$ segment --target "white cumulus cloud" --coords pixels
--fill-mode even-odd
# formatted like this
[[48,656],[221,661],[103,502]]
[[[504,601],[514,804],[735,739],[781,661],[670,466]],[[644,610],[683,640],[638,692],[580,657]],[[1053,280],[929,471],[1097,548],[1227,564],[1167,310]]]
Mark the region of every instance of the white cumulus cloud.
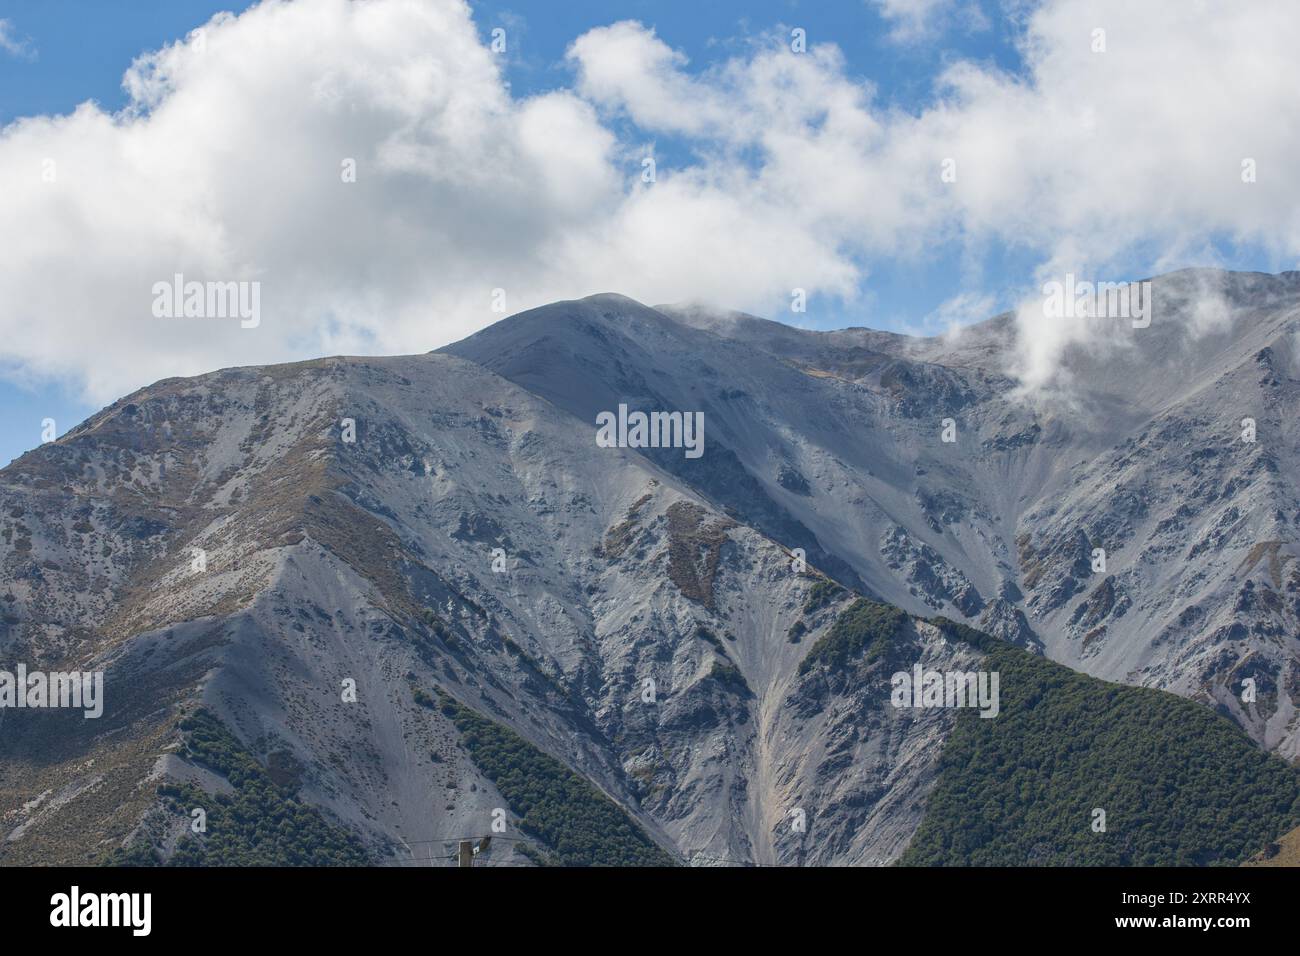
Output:
[[[1257,244],[1280,258],[1300,255],[1300,181],[1289,173],[1300,139],[1294,113],[1300,19],[1290,0],[1262,0],[1253,4],[1049,0],[1024,20],[1024,72],[1012,76],[986,64],[956,61],[939,77],[931,105],[914,113],[887,108],[827,41],[796,55],[781,35],[701,71],[642,23],[619,22],[575,36],[568,54],[572,86],[532,97],[514,96],[461,0],[269,0],[238,16],[220,15],[184,40],[140,58],[124,77],[131,105],[113,115],[88,102],[67,115],[26,117],[0,131],[0,245],[0,362],[27,375],[58,376],[99,402],[163,376],[332,353],[421,351],[445,344],[494,321],[494,290],[503,290],[509,312],[560,299],[613,290],[647,301],[700,300],[773,315],[797,287],[852,300],[876,271],[904,258],[919,262],[941,244],[1027,249],[1043,266],[1027,287],[1068,269],[1085,275],[1143,255],[1168,268],[1216,237]],[[255,330],[224,319],[155,319],[152,286],[178,273],[194,281],[260,281],[262,317]],[[642,183],[641,146],[648,136],[680,140],[687,162],[659,164],[655,183]],[[989,290],[973,289],[944,314],[966,313]],[[1255,183],[1241,181],[1246,158],[1258,172]],[[1105,30],[1105,53],[1093,52],[1096,29]],[[355,160],[356,183],[340,175]],[[942,181],[947,159],[957,180]]]

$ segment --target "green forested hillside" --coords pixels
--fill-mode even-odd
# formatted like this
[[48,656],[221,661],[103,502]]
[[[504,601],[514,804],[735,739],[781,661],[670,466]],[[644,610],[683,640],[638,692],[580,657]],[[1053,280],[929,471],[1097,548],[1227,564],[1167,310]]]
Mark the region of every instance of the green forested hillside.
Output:
[[800,663],[799,674],[804,675],[820,663],[837,670],[843,668],[852,660],[865,654],[867,662],[888,653],[898,632],[908,620],[908,615],[897,607],[859,597],[837,617],[830,631],[815,644]]
[[[962,711],[945,745],[938,782],[930,798],[925,818],[900,862],[904,865],[1197,865],[1240,863],[1300,821],[1300,792],[1296,770],[1259,749],[1239,728],[1207,707],[1161,691],[1128,687],[1091,678],[945,619],[935,620],[950,637],[974,644],[988,652],[981,668],[1001,673],[1001,713],[994,719],[982,719],[973,711]],[[1105,810],[1105,832],[1093,830],[1094,809]]]
[[443,712],[453,719],[475,764],[491,780],[521,819],[521,828],[554,850],[555,862],[568,866],[670,866],[676,861],[652,841],[619,807],[586,780],[515,733],[444,695],[441,699]]
[[[167,863],[173,866],[357,866],[372,862],[361,843],[351,832],[327,821],[318,810],[301,802],[291,781],[276,781],[221,723],[207,711],[200,710],[180,724],[186,734],[184,755],[195,763],[220,773],[234,788],[231,793],[208,793],[192,785],[166,784],[158,788],[166,811],[184,819],[188,829],[192,809],[202,807],[206,814],[206,831],[201,833],[187,832],[178,842]],[[151,844],[140,839],[128,849],[113,854],[107,862],[119,865],[155,865],[160,856]]]

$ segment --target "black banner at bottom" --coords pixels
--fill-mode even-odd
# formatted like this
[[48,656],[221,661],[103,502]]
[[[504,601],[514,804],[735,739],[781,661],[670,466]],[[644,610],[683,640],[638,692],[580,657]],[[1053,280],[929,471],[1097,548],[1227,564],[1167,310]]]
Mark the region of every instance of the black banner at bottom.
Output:
[[8,940],[31,934],[136,942],[149,940],[224,945],[280,939],[336,945],[352,940],[375,942],[376,932],[394,929],[485,934],[497,943],[516,937],[535,944],[543,927],[568,926],[564,936],[607,929],[612,934],[651,933],[656,922],[671,921],[677,939],[688,924],[692,940],[724,939],[741,928],[842,929],[858,934],[907,926],[936,941],[967,927],[1004,934],[1042,929],[1068,940],[1104,937],[1188,940],[1193,934],[1227,945],[1295,932],[1295,873],[1286,869],[1130,869],[708,868],[601,870],[469,867],[463,868],[297,869],[121,869],[45,868],[0,870]]

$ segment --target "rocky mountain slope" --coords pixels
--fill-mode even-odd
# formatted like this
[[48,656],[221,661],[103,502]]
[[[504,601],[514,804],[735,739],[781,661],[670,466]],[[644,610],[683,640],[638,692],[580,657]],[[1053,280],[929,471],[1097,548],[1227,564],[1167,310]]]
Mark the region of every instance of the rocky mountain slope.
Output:
[[[1300,447],[1294,412],[1300,405],[1300,272],[1273,276],[1191,270],[1153,279],[1151,325],[1136,329],[1128,319],[1094,320],[1092,338],[1062,348],[1057,387],[1026,390],[1016,372],[1029,345],[1025,328],[1007,315],[935,340],[862,330],[811,332],[748,316],[669,307],[648,309],[614,296],[557,304],[494,325],[447,350],[478,362],[587,420],[617,398],[635,406],[703,409],[712,452],[700,464],[669,457],[664,466],[780,540],[805,545],[831,575],[915,613],[946,612],[1098,677],[1168,690],[1224,708],[1264,745],[1293,760],[1299,753],[1300,568],[1296,564]],[[1257,683],[1254,705],[1240,702],[1244,679]],[[1255,422],[1255,442],[1241,440],[1245,418]],[[1093,571],[1093,551],[1105,550],[1105,571]],[[943,442],[945,420],[952,422],[955,442]]]
[[[77,862],[110,858],[244,860],[272,837],[232,829],[253,810],[283,800],[298,808],[274,830],[279,861],[445,863],[457,840],[497,832],[491,861],[886,863],[900,858],[921,826],[957,716],[951,710],[890,707],[888,674],[916,663],[943,671],[973,669],[987,652],[931,622],[937,611],[1093,675],[1172,691],[1219,707],[1263,746],[1288,759],[1297,751],[1297,574],[1295,567],[1294,339],[1300,288],[1294,277],[1221,276],[1232,326],[1192,337],[1175,305],[1117,357],[1066,356],[1079,389],[1068,406],[1021,395],[1007,365],[1017,330],[1005,317],[946,341],[865,332],[811,333],[756,319],[646,306],[607,295],[519,314],[437,354],[383,359],[337,358],[164,381],[127,397],[0,472],[0,666],[105,672],[105,715],[0,709],[0,863]],[[704,412],[705,453],[597,446],[595,416],[619,408]],[[1250,855],[1281,832],[1290,804],[1261,771],[1276,833],[1243,834],[1227,856]],[[882,638],[853,591],[902,608]],[[191,811],[207,800],[227,841],[193,831]],[[1233,421],[1254,413],[1260,440],[1240,445]],[[1107,548],[1107,573],[1094,575],[1087,560],[1094,546]],[[1248,675],[1260,688],[1253,704],[1236,696]],[[1172,304],[1188,276],[1161,278]],[[940,440],[945,417],[955,420],[957,442]],[[582,820],[603,820],[597,840]]]

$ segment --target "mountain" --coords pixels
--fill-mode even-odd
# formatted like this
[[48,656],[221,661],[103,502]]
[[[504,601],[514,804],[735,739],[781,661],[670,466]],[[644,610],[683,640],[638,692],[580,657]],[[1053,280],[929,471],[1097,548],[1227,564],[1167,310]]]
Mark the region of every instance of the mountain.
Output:
[[[1277,276],[1188,270],[1151,280],[1151,326],[1135,329],[1128,320],[1100,323],[1092,343],[1067,346],[1060,355],[1069,390],[1027,392],[1015,374],[1018,357],[1034,348],[1010,314],[938,339],[918,339],[866,330],[812,332],[748,316],[663,307],[652,310],[611,296],[555,305],[507,319],[445,350],[478,362],[585,420],[618,399],[637,406],[703,409],[711,451],[705,463],[664,456],[663,465],[776,539],[806,547],[828,574],[917,614],[947,612],[1097,677],[1165,689],[1222,707],[1264,745],[1293,760],[1299,755],[1300,568],[1296,565],[1300,436],[1287,410],[1300,407],[1300,272]],[[1259,694],[1254,706],[1241,704],[1241,681],[1253,677]],[[1254,444],[1239,438],[1247,416],[1257,423]],[[1093,548],[1106,550],[1106,571],[1092,571]],[[945,418],[955,423],[955,442],[940,440]]]
[[[1296,825],[1297,672],[1296,449],[1287,409],[1296,407],[1300,276],[1180,273],[1156,279],[1154,322],[1100,359],[1084,347],[1065,350],[1069,394],[1027,393],[1013,366],[1023,332],[1006,316],[943,339],[918,339],[864,330],[818,333],[702,308],[652,308],[609,294],[520,313],[438,353],[394,358],[335,358],[166,380],[128,396],[0,472],[0,670],[105,672],[103,717],[62,710],[0,709],[0,862],[448,863],[458,841],[495,833],[491,861],[513,863],[1241,862]],[[944,673],[987,670],[991,660],[1005,677],[1001,714],[892,706],[890,676],[915,666]],[[599,445],[598,415],[627,410],[703,412],[703,452]],[[979,762],[989,746],[1020,765],[1021,792],[1037,794],[1037,812],[1018,815]],[[1132,785],[1133,757],[1117,741],[1137,741],[1153,788]],[[1091,828],[1096,800],[1108,800],[1109,831]],[[1239,420],[1258,420],[1256,443],[1238,441]],[[979,819],[962,817],[963,793],[980,799]],[[1091,572],[1092,548],[1106,548],[1107,572]],[[1256,701],[1239,700],[1245,677],[1257,683]]]

